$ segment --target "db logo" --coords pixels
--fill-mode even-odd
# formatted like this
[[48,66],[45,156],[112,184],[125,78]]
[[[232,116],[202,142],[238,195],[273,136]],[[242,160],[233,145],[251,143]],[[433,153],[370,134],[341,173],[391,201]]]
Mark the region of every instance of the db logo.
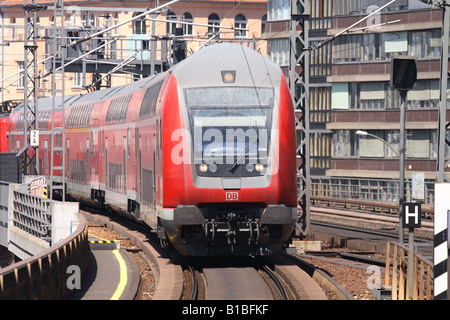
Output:
[[226,192],[226,201],[237,201],[239,197],[239,196],[238,192]]

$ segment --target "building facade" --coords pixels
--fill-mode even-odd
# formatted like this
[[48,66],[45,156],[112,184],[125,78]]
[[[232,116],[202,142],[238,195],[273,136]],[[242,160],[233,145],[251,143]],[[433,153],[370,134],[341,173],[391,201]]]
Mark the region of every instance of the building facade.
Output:
[[[200,1],[179,1],[153,14],[131,21],[134,16],[168,2],[150,1],[83,1],[73,0],[64,2],[64,41],[70,42],[103,30],[126,21],[130,21],[91,40],[75,46],[68,46],[66,63],[99,46],[106,44],[103,48],[88,55],[65,68],[65,95],[84,93],[90,85],[97,82],[97,88],[127,84],[140,77],[145,77],[160,70],[158,66],[165,68],[176,62],[171,54],[171,49],[175,41],[182,40],[186,46],[185,55],[191,54],[207,41],[229,41],[242,43],[266,54],[266,41],[260,41],[267,12],[267,0],[247,0],[238,2],[218,0]],[[0,70],[1,104],[4,108],[15,105],[24,100],[24,82],[23,78],[24,60],[24,1],[6,0],[0,2],[0,56]],[[38,49],[35,54],[39,63],[52,56],[54,26],[55,20],[52,0],[38,0],[36,4],[48,6],[38,11],[36,24]],[[48,73],[51,67],[51,59],[38,64],[37,84],[39,97],[47,97],[51,95],[51,77]],[[134,59],[134,69],[124,66],[110,75],[106,74],[113,68],[109,65],[118,66],[122,61]],[[62,23],[56,20],[56,24],[59,28]]]
[[[442,10],[417,0],[399,0],[323,46],[317,46],[325,39],[333,36],[389,2],[385,1],[345,0],[330,1],[324,0],[310,0],[309,5],[309,33],[310,47],[317,47],[310,54],[310,160],[312,188],[311,195],[338,198],[347,198],[397,202],[399,190],[400,93],[390,87],[390,65],[392,56],[411,56],[417,59],[418,74],[415,86],[408,92],[406,100],[406,200],[417,200],[427,204],[433,204],[434,185],[437,171],[438,129]],[[267,39],[268,55],[274,61],[287,68],[289,57],[289,35],[290,1],[268,0],[268,20],[263,38]]]

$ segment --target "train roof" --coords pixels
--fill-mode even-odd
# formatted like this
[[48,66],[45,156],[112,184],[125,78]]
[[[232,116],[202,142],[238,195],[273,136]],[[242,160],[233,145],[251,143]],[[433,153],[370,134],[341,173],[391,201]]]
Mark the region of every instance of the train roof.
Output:
[[204,87],[221,85],[224,83],[222,72],[231,71],[235,71],[235,78],[232,83],[227,83],[227,85],[234,86],[246,86],[271,87],[279,85],[281,70],[279,66],[253,49],[239,44],[226,43],[215,44],[202,48],[188,58],[182,61],[173,67],[173,74],[176,76],[178,85],[185,87]]
[[[68,95],[65,96],[65,106],[88,104],[109,99],[109,98],[126,94],[140,90],[150,86],[155,78],[159,77],[159,75],[154,75],[154,76],[142,79],[126,85],[99,90],[84,94]],[[51,110],[53,102],[53,97],[48,97],[44,98],[40,98],[38,101],[38,111],[42,111]],[[12,112],[19,112],[23,111],[24,104],[20,103]],[[57,107],[61,107],[62,100],[61,96],[57,96],[56,99]],[[29,100],[30,108],[33,108],[34,102]]]

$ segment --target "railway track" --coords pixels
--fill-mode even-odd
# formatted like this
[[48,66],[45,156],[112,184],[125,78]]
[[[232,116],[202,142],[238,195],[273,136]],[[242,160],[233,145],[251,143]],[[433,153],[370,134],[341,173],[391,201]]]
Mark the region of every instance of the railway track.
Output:
[[294,293],[290,290],[285,281],[263,261],[265,260],[249,258],[232,258],[225,262],[223,259],[195,259],[195,262],[187,262],[183,268],[185,285],[182,300],[288,300],[296,299]]
[[[310,271],[306,272],[301,269],[296,262],[294,263],[283,261],[281,255],[277,255],[268,259],[253,259],[253,262],[244,264],[237,259],[228,257],[225,261],[218,261],[212,264],[211,259],[205,259],[200,263],[201,259],[194,262],[190,261],[186,264],[180,263],[181,259],[175,259],[169,254],[162,254],[160,250],[156,255],[165,256],[164,260],[157,266],[157,262],[153,262],[156,287],[155,291],[157,299],[212,300],[280,300],[287,299],[291,300],[326,299],[322,294],[322,290],[313,288],[317,283],[312,278]],[[130,224],[128,220],[116,228],[120,234],[123,229],[131,229],[134,235],[124,234],[131,239],[141,237],[148,240],[151,235],[139,226],[125,226]],[[323,213],[325,209],[336,219],[337,213],[329,208],[319,208]],[[164,293],[162,287],[171,289],[169,293]],[[104,215],[103,219],[108,220],[113,218]],[[383,219],[381,214],[369,214],[373,217],[378,215]],[[340,215],[352,215],[348,211]],[[138,242],[136,246],[142,245],[144,241]],[[312,210],[314,216],[316,210],[314,206]],[[170,268],[172,272],[165,272]],[[255,288],[254,283],[259,283]],[[303,276],[297,274],[303,272]],[[172,284],[167,287],[167,283]],[[149,250],[141,250],[145,252]]]
[[[387,216],[398,216],[399,212],[398,207],[398,203],[373,201],[366,200],[346,199],[325,197],[311,196],[311,206],[318,208],[327,208],[349,210],[367,213],[374,213],[383,214]],[[434,217],[434,207],[429,205],[421,205],[422,219],[432,221]]]
[[[358,201],[359,205],[367,209],[365,210],[360,209],[343,205],[337,206],[325,206],[322,201],[320,206],[311,206],[311,222],[317,224],[322,224],[336,227],[337,228],[344,228],[362,231],[372,234],[388,236],[398,236],[399,219],[398,214],[382,212],[383,210],[378,211],[368,210],[368,205],[362,205],[363,201]],[[421,213],[428,218],[422,219],[422,227],[415,230],[415,235],[418,239],[429,240],[433,238],[433,228],[434,226],[430,209],[425,209],[429,211]],[[385,205],[390,208],[390,203]],[[353,203],[355,201],[349,200]]]

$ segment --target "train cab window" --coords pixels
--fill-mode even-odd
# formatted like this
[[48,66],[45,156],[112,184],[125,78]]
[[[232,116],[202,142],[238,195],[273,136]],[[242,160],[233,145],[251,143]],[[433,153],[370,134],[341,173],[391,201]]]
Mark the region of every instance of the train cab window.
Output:
[[[194,152],[192,156],[199,176],[218,176],[225,177],[248,176],[257,176],[265,174],[270,150],[270,141],[272,122],[272,110],[274,102],[274,88],[253,88],[223,87],[221,88],[204,88],[186,89],[185,93]],[[217,99],[218,95],[222,99]]]

